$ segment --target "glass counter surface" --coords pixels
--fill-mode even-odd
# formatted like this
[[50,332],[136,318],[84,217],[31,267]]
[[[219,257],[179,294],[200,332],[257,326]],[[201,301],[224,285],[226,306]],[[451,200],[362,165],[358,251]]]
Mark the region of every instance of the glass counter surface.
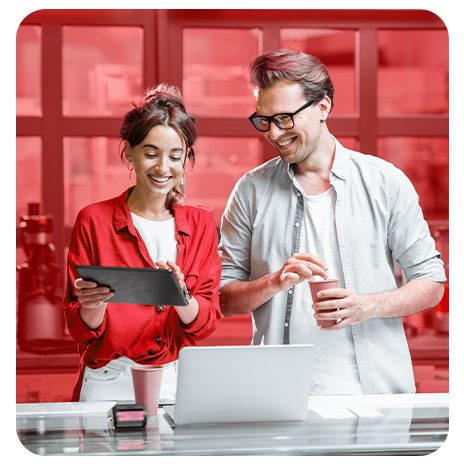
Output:
[[28,403],[16,405],[16,427],[19,440],[26,449],[37,455],[273,455],[427,455],[440,448],[447,438],[449,427],[449,394],[417,394],[413,395],[379,395],[324,397],[309,397],[307,420],[300,422],[220,424],[187,426],[173,426],[161,407],[157,416],[150,417],[144,429],[128,430],[114,429],[108,419],[108,412],[116,402],[76,403]]

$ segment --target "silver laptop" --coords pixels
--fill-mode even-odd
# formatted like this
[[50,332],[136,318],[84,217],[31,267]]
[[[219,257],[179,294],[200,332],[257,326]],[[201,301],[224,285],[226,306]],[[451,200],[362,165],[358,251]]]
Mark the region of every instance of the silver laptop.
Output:
[[180,350],[178,366],[178,379],[175,406],[164,406],[164,410],[170,417],[174,425],[248,422],[301,421],[306,418],[314,356],[314,345],[262,345],[252,346],[185,347]]

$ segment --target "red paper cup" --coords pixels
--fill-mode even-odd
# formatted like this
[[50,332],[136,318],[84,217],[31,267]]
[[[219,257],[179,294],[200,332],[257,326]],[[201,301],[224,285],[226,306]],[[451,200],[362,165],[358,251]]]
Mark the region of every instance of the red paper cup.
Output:
[[[339,279],[328,279],[326,280],[310,281],[309,284],[312,297],[314,303],[321,301],[324,301],[331,298],[318,298],[316,294],[320,291],[332,288],[339,288]],[[317,325],[321,327],[326,327],[331,326],[336,324],[336,320],[323,320],[317,319]],[[331,309],[327,310],[315,311],[318,312],[331,312],[335,310]]]
[[156,416],[158,411],[161,386],[163,371],[163,366],[158,366],[148,365],[146,366],[131,366],[135,398],[136,404],[144,404],[147,412],[147,416]]

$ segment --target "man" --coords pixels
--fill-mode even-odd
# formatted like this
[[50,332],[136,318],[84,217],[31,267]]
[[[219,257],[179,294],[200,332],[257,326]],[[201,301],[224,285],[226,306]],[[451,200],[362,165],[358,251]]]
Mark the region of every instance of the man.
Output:
[[[316,350],[311,395],[414,393],[415,387],[410,356],[401,318],[436,305],[443,296],[444,268],[424,218],[413,186],[401,171],[381,159],[345,149],[328,131],[326,120],[333,107],[333,85],[325,67],[317,58],[292,50],[279,50],[259,56],[251,66],[251,82],[259,89],[256,94],[256,113],[249,118],[253,124],[276,149],[280,156],[249,172],[239,180],[232,193],[222,219],[222,239],[219,249],[223,265],[220,295],[221,309],[225,317],[253,312],[253,344],[312,343]],[[307,281],[328,278],[340,278],[340,288],[324,291],[321,296],[330,300],[313,304]],[[338,321],[334,326],[321,329],[316,322],[314,309],[334,309],[316,317]],[[408,282],[397,290],[394,275],[395,259],[401,266]]]

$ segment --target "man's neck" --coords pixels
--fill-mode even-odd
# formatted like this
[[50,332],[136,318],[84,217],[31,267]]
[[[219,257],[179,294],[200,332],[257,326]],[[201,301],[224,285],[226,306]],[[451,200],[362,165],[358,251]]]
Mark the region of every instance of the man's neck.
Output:
[[317,149],[312,155],[303,161],[294,165],[294,172],[297,180],[307,196],[319,195],[327,191],[330,187],[330,181],[329,179],[335,155],[335,142],[331,135],[327,132],[328,137],[324,137]]

